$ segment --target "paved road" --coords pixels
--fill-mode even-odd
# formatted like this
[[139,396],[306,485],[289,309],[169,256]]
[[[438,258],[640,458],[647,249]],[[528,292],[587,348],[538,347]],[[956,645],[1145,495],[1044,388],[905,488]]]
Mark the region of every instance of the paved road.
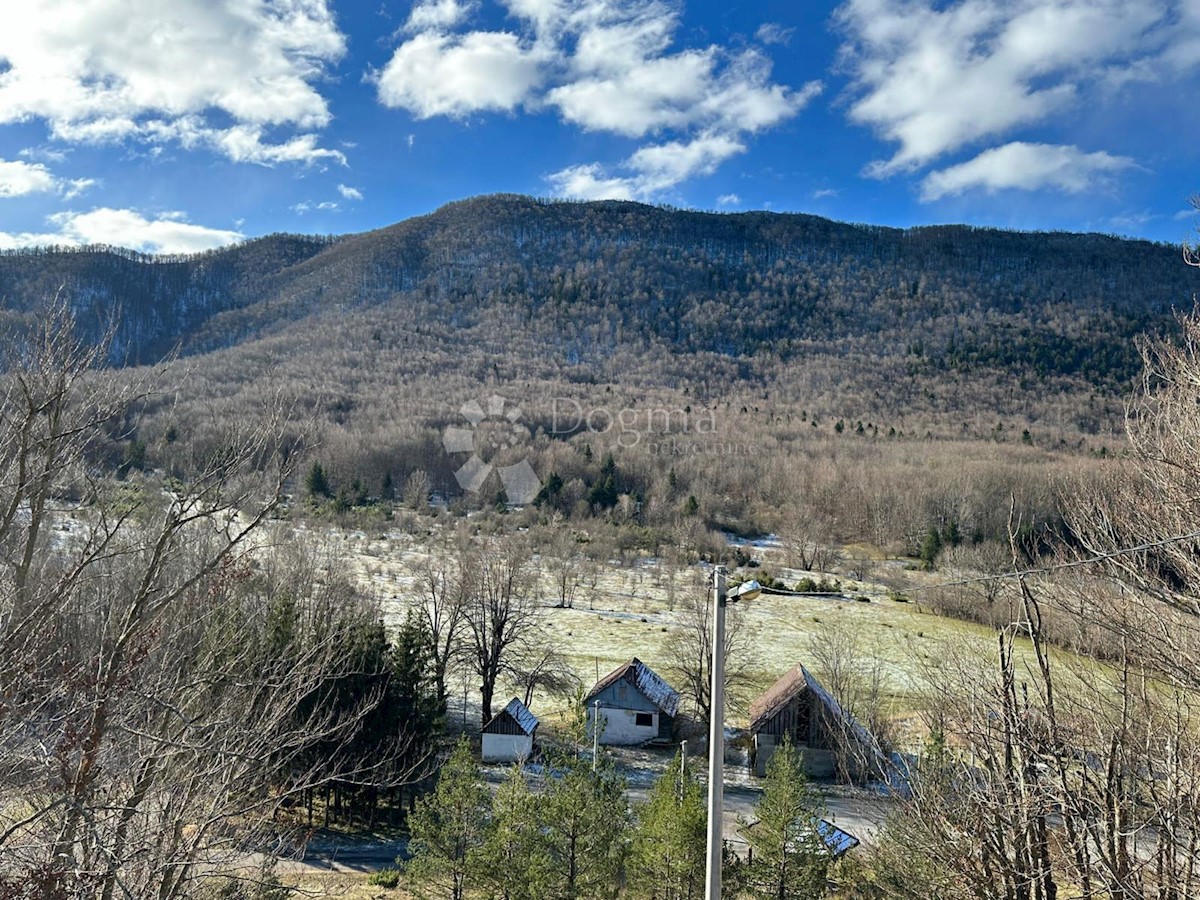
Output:
[[[370,872],[394,866],[397,858],[406,854],[406,840],[366,842],[348,837],[332,841],[325,839],[312,842],[302,860],[284,862],[280,868],[284,871],[323,870],[327,871]],[[824,790],[828,819],[859,839],[869,843],[895,802],[863,791],[830,786]],[[737,831],[739,820],[753,820],[753,810],[761,795],[761,790],[751,784],[734,783],[725,786],[724,829],[726,838],[735,847],[745,844]],[[647,798],[649,787],[638,784],[630,787],[628,794],[631,803],[642,802]],[[486,777],[493,786],[499,783],[502,776],[490,771]]]

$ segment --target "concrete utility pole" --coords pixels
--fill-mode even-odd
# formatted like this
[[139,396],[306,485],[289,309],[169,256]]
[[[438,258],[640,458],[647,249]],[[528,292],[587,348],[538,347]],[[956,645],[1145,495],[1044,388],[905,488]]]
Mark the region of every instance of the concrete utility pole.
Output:
[[722,900],[723,826],[724,684],[724,654],[726,603],[755,599],[761,592],[761,586],[754,580],[739,585],[731,595],[727,594],[725,566],[716,566],[713,574],[712,647],[710,703],[709,770],[706,900]]
[[681,758],[680,781],[680,800],[682,802],[687,772],[687,747],[688,741],[685,739],[681,741]]
[[708,794],[708,812],[706,900],[720,900],[722,892],[723,832],[722,816],[723,806],[723,765],[724,731],[723,718],[724,686],[724,642],[726,607],[726,570],[724,566],[716,566],[713,577],[712,618],[712,653],[711,668]]
[[597,770],[600,726],[600,714],[601,702],[598,698],[594,703],[593,730],[593,763],[592,768],[594,772]]

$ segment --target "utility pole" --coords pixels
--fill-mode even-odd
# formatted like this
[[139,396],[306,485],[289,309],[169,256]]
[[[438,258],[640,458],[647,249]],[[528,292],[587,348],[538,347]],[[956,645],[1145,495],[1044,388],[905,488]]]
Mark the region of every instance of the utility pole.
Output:
[[597,769],[598,765],[599,747],[600,720],[600,714],[601,702],[598,698],[594,703],[593,728],[593,759],[592,768],[594,773]]
[[716,566],[713,576],[712,616],[712,647],[710,705],[708,796],[708,812],[706,900],[721,900],[722,890],[723,834],[722,820],[723,804],[723,762],[724,740],[723,710],[724,696],[724,646],[726,603],[726,570],[724,566]]
[[736,587],[731,596],[726,592],[726,567],[717,565],[713,573],[712,622],[709,758],[709,777],[706,900],[722,900],[723,829],[722,825],[723,807],[724,701],[724,649],[726,610],[727,604],[758,598],[762,587],[754,579]]
[[679,799],[682,803],[687,773],[687,747],[688,741],[684,738],[681,742],[681,758]]

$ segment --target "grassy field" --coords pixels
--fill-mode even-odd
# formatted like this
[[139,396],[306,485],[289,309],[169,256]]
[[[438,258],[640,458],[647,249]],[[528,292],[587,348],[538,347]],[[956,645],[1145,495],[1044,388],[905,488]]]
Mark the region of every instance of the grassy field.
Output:
[[[905,570],[904,560],[876,561],[874,581],[842,580],[843,595],[764,596],[736,608],[750,637],[752,684],[741,699],[743,712],[732,712],[730,725],[744,726],[746,702],[797,663],[810,664],[810,642],[830,629],[853,632],[862,651],[880,659],[886,671],[891,711],[898,719],[911,718],[923,706],[922,672],[950,655],[977,654],[982,667],[994,664],[995,635],[988,628],[932,614],[919,601],[923,591],[937,583],[936,575]],[[612,561],[603,567],[595,587],[568,609],[554,608],[550,583],[543,584],[545,633],[560,647],[585,690],[600,676],[636,655],[661,673],[669,662],[664,648],[672,632],[682,627],[680,606],[685,596],[705,593],[705,571],[700,566],[674,570],[652,558],[629,562]],[[414,535],[396,531],[379,534],[315,528],[307,533],[332,555],[347,561],[356,579],[379,596],[388,622],[400,621],[414,603],[412,569],[428,557],[432,542],[428,534]],[[768,546],[754,549],[764,566],[790,583],[807,573],[779,568],[775,550]],[[550,720],[566,709],[563,699],[535,696],[534,712]],[[894,587],[900,580],[912,602],[898,602]],[[741,574],[752,577],[760,570],[750,569]],[[463,706],[452,701],[452,714]],[[502,685],[505,697],[513,686]]]

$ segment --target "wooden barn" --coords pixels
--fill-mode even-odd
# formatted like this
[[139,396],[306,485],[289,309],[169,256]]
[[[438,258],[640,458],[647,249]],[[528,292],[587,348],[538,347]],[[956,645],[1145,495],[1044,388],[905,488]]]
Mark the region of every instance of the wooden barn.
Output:
[[484,726],[482,736],[482,758],[484,762],[516,762],[525,760],[531,757],[538,720],[518,698],[513,698],[501,712],[496,715]]
[[672,740],[680,696],[664,679],[635,657],[598,681],[585,699],[589,728],[595,728],[596,702],[599,701],[599,713],[602,725],[599,739],[601,743],[615,745],[633,745],[654,741],[668,742]]
[[[811,673],[798,664],[751,704],[750,712],[750,729],[754,742],[751,758],[751,768],[758,777],[764,777],[768,763],[784,734],[790,734],[794,746],[800,754],[804,769],[810,777],[820,779],[834,778],[836,772],[836,751],[838,733],[831,730],[837,728],[862,745],[864,753],[850,754],[855,759],[862,758],[875,761],[880,753],[871,734],[848,714]],[[875,773],[855,771],[849,774],[856,780]]]

